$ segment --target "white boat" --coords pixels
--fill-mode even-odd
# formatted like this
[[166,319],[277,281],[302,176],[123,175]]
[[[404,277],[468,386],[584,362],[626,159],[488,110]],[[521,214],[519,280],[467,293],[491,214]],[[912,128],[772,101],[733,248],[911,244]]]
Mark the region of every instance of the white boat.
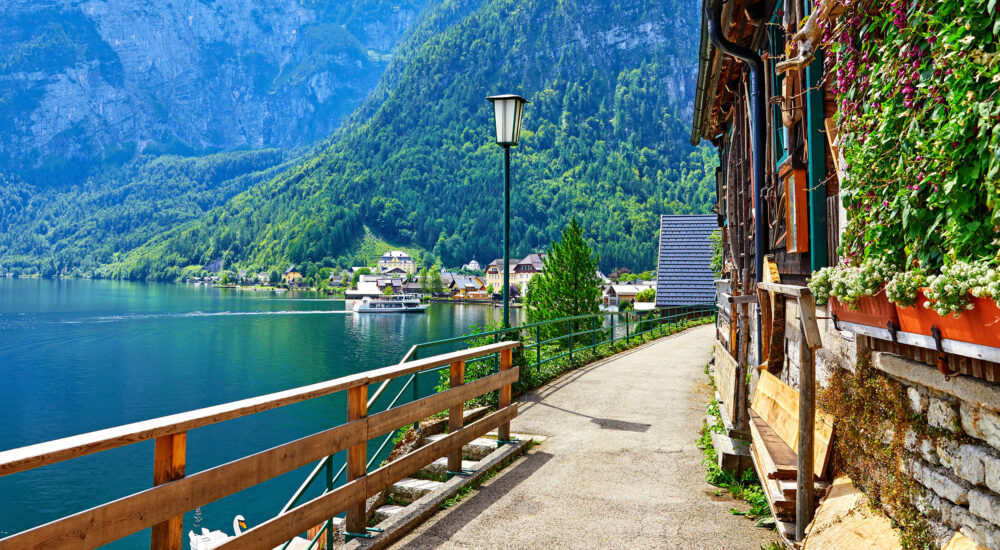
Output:
[[400,294],[375,297],[365,297],[354,302],[353,311],[360,313],[416,313],[425,311],[430,305],[425,304],[421,304],[420,300],[415,294]]

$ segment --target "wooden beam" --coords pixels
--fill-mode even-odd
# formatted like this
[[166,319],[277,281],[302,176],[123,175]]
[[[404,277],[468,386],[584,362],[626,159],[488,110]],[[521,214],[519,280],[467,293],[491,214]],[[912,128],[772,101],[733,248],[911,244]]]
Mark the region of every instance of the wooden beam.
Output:
[[427,358],[261,396],[78,435],[11,450],[0,452],[0,477],[77,457],[171,434],[186,432],[192,429],[304,401],[367,384],[446,365],[459,360],[466,361],[473,358],[500,352],[520,346],[518,341],[491,344]]
[[[512,396],[511,384],[507,384],[499,389],[499,400],[498,407],[501,409],[510,405]],[[512,365],[512,353],[511,349],[507,349],[501,352],[499,370],[502,372],[511,369]],[[498,429],[498,440],[502,441],[506,441],[510,440],[510,424],[507,422],[500,425]],[[570,344],[572,347],[572,340]]]
[[67,549],[96,548],[163,522],[168,519],[314,462],[364,440],[365,430],[363,420],[338,426],[217,467],[190,475],[88,510],[49,523],[0,540],[0,550],[35,548],[50,550]]
[[801,286],[766,282],[758,283],[758,288],[772,292],[778,293],[798,298],[798,297],[811,294],[810,290],[806,287]]
[[517,416],[517,404],[514,403],[493,413],[438,440],[381,467],[368,474],[367,489],[369,496],[389,487],[398,481],[412,474],[431,462],[456,450],[460,450],[463,446],[493,429],[509,422]]
[[[186,433],[180,433],[161,437],[155,440],[154,453],[154,486],[159,486],[185,477],[186,453]],[[151,550],[182,550],[183,536],[183,512],[153,526],[151,532]]]
[[518,379],[519,367],[509,371],[497,373],[451,389],[372,415],[368,419],[368,431],[370,437],[375,437],[396,429],[406,424],[423,419],[436,413],[462,403],[508,384],[512,383]]
[[284,542],[344,511],[350,506],[365,506],[366,494],[366,479],[362,478],[346,484],[292,509],[245,532],[238,537],[230,539],[218,547],[217,550],[255,550],[280,547]]
[[[458,361],[450,364],[449,379],[449,384],[450,388],[456,388],[464,384],[465,380],[465,365],[464,361]],[[453,433],[463,427],[463,417],[464,401],[449,408],[449,433]],[[459,449],[448,455],[448,471],[459,472],[462,470],[462,450]]]
[[[346,467],[347,481],[364,480],[367,473],[367,443],[368,437],[367,422],[365,422],[365,436],[363,441],[351,446],[348,450]],[[348,389],[348,421],[357,421],[367,417],[367,385],[364,385]],[[350,532],[357,533],[365,533],[367,525],[367,515],[365,499],[352,504],[346,510],[345,530]],[[363,489],[367,498],[367,489]],[[330,516],[322,519],[327,520]]]
[[[806,529],[813,517],[814,509],[814,486],[813,482],[814,460],[815,400],[815,350],[805,344],[807,335],[799,343],[800,374],[799,379],[798,447],[796,451],[798,464],[797,473],[796,512],[796,539],[801,542],[805,539]],[[800,312],[800,323],[803,333],[807,334],[807,320]]]
[[822,347],[822,340],[818,325],[815,308],[815,302],[814,297],[810,294],[798,297],[799,313],[805,342],[812,351]]

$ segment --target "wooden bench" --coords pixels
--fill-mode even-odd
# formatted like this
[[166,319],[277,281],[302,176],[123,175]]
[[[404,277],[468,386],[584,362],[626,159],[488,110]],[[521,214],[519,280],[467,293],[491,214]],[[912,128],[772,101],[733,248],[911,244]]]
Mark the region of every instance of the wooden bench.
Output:
[[[795,516],[797,466],[797,456],[794,450],[798,444],[798,421],[799,399],[798,392],[767,371],[762,371],[752,400],[750,413],[751,455],[756,470],[760,478],[768,501],[776,518]],[[832,416],[817,410],[814,434],[814,475],[820,491],[829,485],[823,478],[828,464],[833,424]]]

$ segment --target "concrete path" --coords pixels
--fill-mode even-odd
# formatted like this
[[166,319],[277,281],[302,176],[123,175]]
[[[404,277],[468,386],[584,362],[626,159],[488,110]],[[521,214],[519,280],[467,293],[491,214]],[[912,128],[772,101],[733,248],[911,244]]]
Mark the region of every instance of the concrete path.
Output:
[[730,508],[747,509],[743,503],[715,495],[715,488],[705,482],[702,452],[695,446],[709,394],[704,367],[712,355],[713,327],[703,326],[657,341],[572,372],[522,399],[519,418],[511,425],[514,432],[545,435],[548,439],[456,506],[437,514],[397,544],[394,548],[517,548],[521,549],[654,548],[759,549],[762,541],[775,538],[768,531],[754,528],[750,520],[730,514]]

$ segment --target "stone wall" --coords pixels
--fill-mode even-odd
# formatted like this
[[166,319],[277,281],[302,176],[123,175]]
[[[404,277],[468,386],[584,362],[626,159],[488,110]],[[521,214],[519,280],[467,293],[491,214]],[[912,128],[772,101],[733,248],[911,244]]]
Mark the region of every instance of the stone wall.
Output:
[[[859,355],[871,354],[872,365],[904,388],[908,406],[914,415],[914,426],[926,426],[921,429],[910,429],[905,435],[904,446],[910,456],[898,465],[899,474],[913,479],[919,486],[912,503],[927,521],[936,540],[943,546],[957,530],[981,546],[1000,549],[1000,385],[970,377],[954,377],[948,380],[933,367],[892,354],[866,351],[863,338],[834,330],[831,321],[820,320],[824,346],[817,354],[817,378],[821,387],[825,386],[831,372],[839,367],[854,371]],[[797,383],[797,342],[789,341],[784,380]],[[883,436],[886,442],[893,437],[890,433]],[[797,316],[789,315],[789,319],[797,321]],[[819,311],[819,316],[827,316],[825,311]]]

